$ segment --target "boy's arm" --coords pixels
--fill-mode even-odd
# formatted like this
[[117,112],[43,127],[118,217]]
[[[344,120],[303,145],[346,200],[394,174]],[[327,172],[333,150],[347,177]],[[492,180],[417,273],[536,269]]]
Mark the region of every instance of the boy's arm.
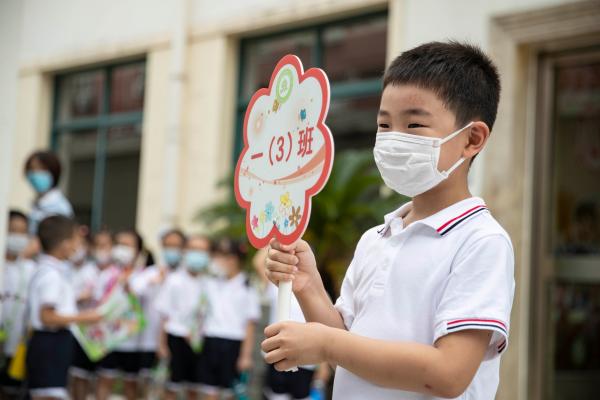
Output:
[[266,275],[274,284],[278,285],[279,281],[292,281],[294,293],[300,305],[307,322],[318,322],[331,327],[345,329],[344,323],[340,314],[333,305],[324,287],[316,265],[314,254],[306,241],[300,240],[291,245],[284,245],[273,239],[269,245],[266,263],[267,270]]
[[62,315],[56,312],[54,306],[43,306],[40,312],[40,319],[43,325],[53,328],[59,328],[66,327],[72,323],[95,323],[100,321],[103,317],[95,310],[87,310],[71,316]]
[[245,337],[241,345],[240,354],[237,361],[237,369],[241,372],[246,371],[252,368],[252,355],[254,343],[256,322],[250,320],[247,324]]
[[161,320],[159,335],[158,342],[157,355],[162,359],[167,359],[170,357],[170,353],[168,345],[167,335],[165,327],[167,321],[167,317],[162,317]]
[[265,358],[267,362],[275,364],[277,370],[286,370],[293,366],[324,361],[340,366],[368,381],[385,387],[417,392],[439,397],[453,398],[459,396],[468,387],[485,355],[492,332],[484,330],[466,330],[440,337],[433,346],[410,342],[395,342],[373,339],[356,335],[344,330],[331,328],[318,324],[301,324],[286,322],[272,325],[266,328],[265,333],[268,338],[263,343],[262,348],[267,354]]

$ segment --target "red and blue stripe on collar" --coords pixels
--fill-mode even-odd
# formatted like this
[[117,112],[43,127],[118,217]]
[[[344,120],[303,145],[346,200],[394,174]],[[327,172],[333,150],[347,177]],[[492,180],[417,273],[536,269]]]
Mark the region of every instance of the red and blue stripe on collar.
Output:
[[483,211],[487,210],[487,208],[484,204],[480,204],[451,219],[436,229],[438,233],[442,236],[446,235],[449,232],[464,221],[474,215]]

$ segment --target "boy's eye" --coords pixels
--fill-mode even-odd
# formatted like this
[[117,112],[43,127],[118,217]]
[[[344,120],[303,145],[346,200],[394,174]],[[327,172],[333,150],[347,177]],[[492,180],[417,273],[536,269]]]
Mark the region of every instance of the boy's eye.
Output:
[[426,126],[416,123],[412,123],[408,125],[408,128],[419,128],[424,127]]
[[380,128],[387,129],[389,128],[389,125],[385,123],[381,123],[378,125]]

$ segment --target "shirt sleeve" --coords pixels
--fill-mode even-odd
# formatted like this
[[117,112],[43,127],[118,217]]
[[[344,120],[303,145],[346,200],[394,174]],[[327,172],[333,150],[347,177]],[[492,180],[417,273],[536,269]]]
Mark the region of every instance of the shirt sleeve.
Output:
[[172,307],[171,300],[172,296],[171,295],[173,284],[171,277],[167,277],[163,285],[159,291],[155,303],[155,307],[158,313],[163,317],[167,317],[171,313]]
[[60,279],[58,279],[54,272],[49,272],[51,273],[46,273],[39,277],[39,282],[38,280],[37,286],[39,301],[40,308],[46,306],[50,306],[55,307],[59,305],[63,297],[63,293],[61,291]]
[[434,342],[442,336],[463,330],[475,329],[492,331],[492,335],[485,358],[487,360],[494,358],[506,350],[508,342],[510,315],[514,293],[514,259],[513,250],[509,240],[502,235],[491,235],[478,239],[458,252],[457,256],[443,289],[435,315],[435,325]]
[[356,259],[356,254],[347,270],[341,286],[340,295],[335,303],[335,307],[342,317],[345,327],[349,330],[353,323],[355,317],[354,296],[355,289]]

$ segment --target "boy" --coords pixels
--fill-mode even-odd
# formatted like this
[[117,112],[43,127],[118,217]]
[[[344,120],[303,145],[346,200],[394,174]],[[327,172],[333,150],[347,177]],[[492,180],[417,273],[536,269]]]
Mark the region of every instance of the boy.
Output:
[[513,270],[514,258],[509,237],[487,210],[482,200],[471,196],[467,183],[469,164],[485,146],[496,116],[500,87],[498,72],[488,57],[475,47],[454,42],[442,43],[435,42],[422,45],[404,53],[394,60],[385,73],[374,153],[376,163],[386,185],[413,200],[385,217],[385,223],[366,232],[358,243],[353,260],[348,269],[336,305],[332,304],[325,293],[316,268],[314,254],[304,240],[288,246],[272,241],[267,260],[268,276],[275,284],[280,280],[292,280],[294,292],[309,323],[304,325],[288,322],[271,325],[265,329],[266,339],[262,345],[267,362],[275,364],[276,369],[285,370],[296,365],[326,361],[337,366],[334,384],[334,399],[433,399],[438,398],[493,399],[498,387],[500,354],[506,349],[514,286]]
[[224,238],[216,243],[214,253],[214,265],[220,276],[208,279],[208,290],[209,310],[204,327],[205,342],[200,359],[200,379],[202,390],[205,395],[204,400],[216,400],[222,397],[233,398],[233,388],[235,381],[239,379],[241,373],[249,371],[252,366],[252,353],[254,342],[254,332],[256,323],[260,318],[261,313],[258,295],[251,285],[247,276],[243,271],[243,261],[246,255],[246,246],[241,242]]
[[205,274],[210,262],[210,252],[211,244],[209,240],[203,236],[193,235],[187,239],[182,268],[168,275],[156,302],[156,307],[162,318],[162,326],[159,343],[159,354],[162,359],[169,359],[170,374],[166,387],[166,399],[173,399],[177,398],[177,393],[185,390],[185,397],[189,400],[197,398],[197,387],[199,383],[199,375],[198,368],[200,353],[199,344],[202,332],[202,324],[204,320],[208,305]]
[[37,269],[30,284],[28,300],[29,322],[33,331],[27,347],[26,367],[29,389],[33,399],[67,398],[67,375],[74,348],[73,340],[68,326],[73,323],[93,323],[99,321],[101,317],[94,309],[77,313],[75,293],[69,279],[70,267],[68,260],[75,254],[77,239],[77,224],[68,217],[58,215],[45,218],[38,226],[38,235],[43,253],[39,256]]
[[3,287],[1,295],[2,307],[2,314],[1,325],[4,363],[1,368],[0,379],[2,398],[18,398],[22,382],[9,376],[8,370],[17,347],[25,333],[24,324],[27,289],[31,278],[34,272],[34,263],[30,260],[24,259],[22,255],[29,241],[28,230],[28,220],[26,215],[16,210],[10,210],[9,215],[4,268],[3,273]]

